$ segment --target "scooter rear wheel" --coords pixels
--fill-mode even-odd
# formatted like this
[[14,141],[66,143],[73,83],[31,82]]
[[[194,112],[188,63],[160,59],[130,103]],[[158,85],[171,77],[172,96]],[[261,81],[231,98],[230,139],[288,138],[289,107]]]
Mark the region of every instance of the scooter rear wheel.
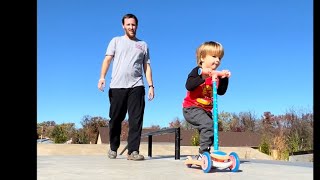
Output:
[[232,171],[230,172],[237,172],[239,170],[240,162],[238,155],[234,152],[232,152],[229,154],[230,160],[232,161],[232,165],[228,168]]

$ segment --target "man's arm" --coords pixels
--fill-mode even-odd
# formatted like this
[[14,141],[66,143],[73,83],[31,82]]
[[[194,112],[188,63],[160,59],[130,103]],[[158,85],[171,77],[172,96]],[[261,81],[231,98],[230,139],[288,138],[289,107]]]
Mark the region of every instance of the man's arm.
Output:
[[154,86],[152,76],[152,72],[151,65],[149,63],[145,63],[144,66],[144,70],[147,82],[149,86],[148,97],[149,100],[152,100],[154,97]]
[[100,78],[98,82],[98,89],[102,91],[103,91],[106,82],[105,81],[105,77],[106,75],[112,60],[113,56],[109,55],[106,55],[103,61],[101,69]]

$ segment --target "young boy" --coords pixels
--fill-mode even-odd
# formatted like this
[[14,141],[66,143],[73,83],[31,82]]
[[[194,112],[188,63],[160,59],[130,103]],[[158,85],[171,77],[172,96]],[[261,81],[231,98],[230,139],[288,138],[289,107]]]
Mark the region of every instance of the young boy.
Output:
[[[213,109],[212,100],[213,99],[212,94],[213,89],[212,86],[212,75],[219,66],[224,55],[224,50],[222,45],[218,42],[208,41],[210,42],[205,42],[198,47],[196,51],[196,59],[197,65],[189,74],[185,86],[187,90],[186,96],[183,102],[183,113],[185,120],[191,124],[197,129],[200,134],[200,143],[199,154],[196,159],[201,159],[203,153],[206,151],[210,153],[210,149],[213,143],[213,130],[212,107]],[[224,95],[227,90],[229,78],[231,75],[230,71],[226,70],[223,70],[224,76],[216,78],[217,90],[217,95]]]

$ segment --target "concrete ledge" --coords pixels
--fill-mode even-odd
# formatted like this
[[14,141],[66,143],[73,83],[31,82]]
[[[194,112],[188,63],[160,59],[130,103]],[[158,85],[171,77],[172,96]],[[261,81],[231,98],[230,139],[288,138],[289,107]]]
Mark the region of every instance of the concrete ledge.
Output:
[[301,155],[297,155],[289,156],[289,161],[292,162],[313,162],[313,154],[303,154]]
[[[60,155],[106,155],[107,151],[109,148],[109,144],[37,144],[37,156]],[[258,150],[248,147],[220,147],[219,150],[228,153],[232,152],[236,152],[241,159],[255,159],[268,160],[272,160],[272,157],[258,151]],[[174,156],[175,150],[174,143],[153,143],[152,148],[152,156]],[[198,146],[180,146],[180,156],[194,155],[198,154]],[[140,153],[147,156],[148,152],[148,143],[141,143],[140,148]],[[125,143],[121,143],[119,150],[118,148],[118,152],[119,154],[126,145]],[[125,155],[127,151],[125,151],[123,155]]]

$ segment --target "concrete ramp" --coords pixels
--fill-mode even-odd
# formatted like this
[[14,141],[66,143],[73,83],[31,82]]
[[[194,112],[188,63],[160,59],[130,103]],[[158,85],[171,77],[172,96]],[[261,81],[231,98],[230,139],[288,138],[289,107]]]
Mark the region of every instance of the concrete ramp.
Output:
[[[109,144],[37,144],[37,156],[64,155],[106,155],[107,151],[109,147]],[[219,150],[228,153],[232,152],[236,152],[240,159],[255,159],[268,160],[272,160],[272,157],[258,151],[258,150],[248,147],[220,147]],[[175,153],[175,148],[174,143],[153,143],[152,148],[152,156],[162,156],[166,157],[169,156],[173,156],[173,160]],[[198,148],[200,147],[194,146],[180,146],[180,156],[185,156],[198,154]],[[148,143],[141,143],[140,148],[140,153],[147,157],[148,154]],[[127,143],[121,143],[119,150],[118,148],[118,153],[120,153]],[[123,155],[124,155],[128,152],[125,151]]]

